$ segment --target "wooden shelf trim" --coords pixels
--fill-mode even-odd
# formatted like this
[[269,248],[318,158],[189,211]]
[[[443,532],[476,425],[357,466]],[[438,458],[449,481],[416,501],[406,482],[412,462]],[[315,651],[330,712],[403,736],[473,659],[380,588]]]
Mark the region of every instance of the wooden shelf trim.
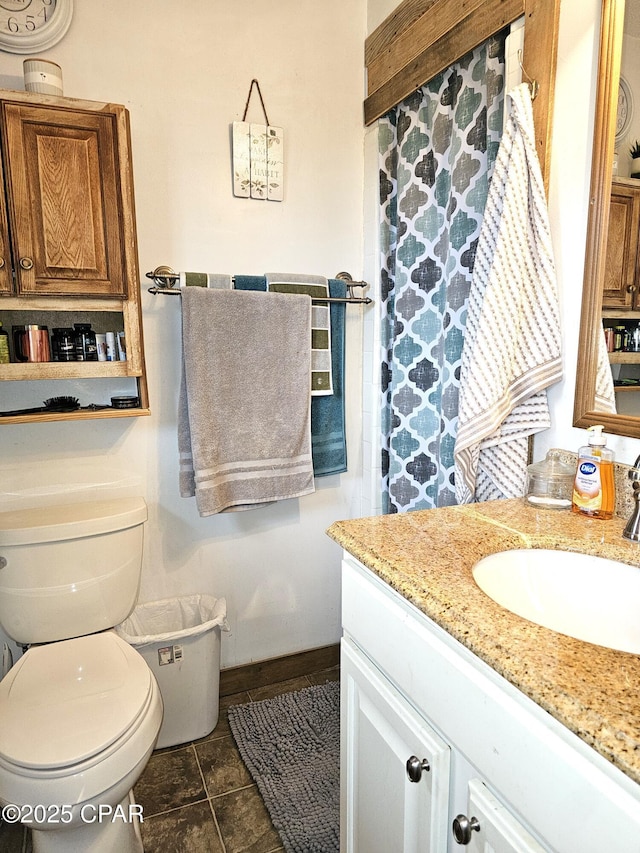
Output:
[[640,320],[640,310],[635,309],[615,308],[610,308],[604,307],[602,311],[602,318],[609,320],[616,320],[622,323],[632,320]]
[[609,352],[609,360],[611,364],[640,364],[640,352],[628,352],[623,351],[619,352]]
[[612,180],[612,184],[615,188],[615,186],[625,187],[629,187],[633,189],[640,189],[640,179],[620,176],[614,176]]
[[13,363],[0,365],[0,381],[39,380],[49,379],[62,380],[76,380],[102,378],[133,377],[140,376],[142,371],[134,369],[129,362],[119,361],[117,362],[67,362]]
[[106,312],[123,313],[128,302],[119,298],[94,298],[83,296],[44,297],[40,296],[8,296],[0,295],[0,311],[61,312],[77,313],[82,311],[89,312]]
[[0,424],[15,424],[60,421],[72,421],[96,419],[137,417],[150,415],[150,408],[136,408],[124,409],[107,408],[91,411],[81,411],[53,413],[38,413],[26,415],[0,417]]

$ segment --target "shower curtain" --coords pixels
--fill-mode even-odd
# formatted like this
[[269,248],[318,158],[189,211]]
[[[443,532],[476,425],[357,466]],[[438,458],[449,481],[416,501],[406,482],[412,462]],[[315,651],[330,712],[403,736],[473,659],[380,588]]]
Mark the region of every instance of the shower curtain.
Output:
[[491,38],[417,91],[379,121],[382,282],[382,429],[383,511],[398,512],[455,504],[454,449],[457,423],[460,364],[471,276],[490,178],[502,131],[504,91],[504,32]]

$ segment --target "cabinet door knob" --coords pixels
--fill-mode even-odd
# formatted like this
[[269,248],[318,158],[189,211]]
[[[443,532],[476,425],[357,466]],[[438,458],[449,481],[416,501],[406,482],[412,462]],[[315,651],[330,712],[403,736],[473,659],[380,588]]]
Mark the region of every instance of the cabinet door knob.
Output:
[[417,783],[421,780],[423,771],[426,772],[430,771],[430,766],[427,759],[420,760],[417,756],[413,755],[406,761],[406,769],[408,777],[411,782]]
[[466,845],[470,843],[471,839],[471,833],[474,831],[480,831],[480,825],[476,817],[467,818],[467,816],[460,814],[453,820],[452,829],[455,841],[461,845]]
[[5,259],[2,257],[0,257],[0,269],[3,269],[5,265]]
[[32,258],[25,257],[20,259],[19,264],[20,262],[20,267],[24,270],[28,270],[32,269],[34,264]]
[[628,293],[632,293],[636,292],[637,288],[637,286],[632,284],[629,284],[626,289]]

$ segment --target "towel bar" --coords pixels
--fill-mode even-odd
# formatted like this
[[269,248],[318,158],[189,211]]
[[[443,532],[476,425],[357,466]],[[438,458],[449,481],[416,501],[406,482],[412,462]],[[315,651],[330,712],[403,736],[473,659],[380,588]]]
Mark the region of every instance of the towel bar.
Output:
[[[181,289],[175,286],[181,275],[168,266],[163,265],[157,267],[152,271],[146,273],[146,277],[154,281],[154,286],[148,288],[149,292],[153,294],[181,295]],[[368,283],[364,281],[354,281],[348,272],[340,272],[334,277],[346,282],[348,297],[328,297],[324,299],[312,299],[312,303],[319,303],[372,304],[373,300],[368,297],[357,297],[353,295],[353,287],[364,288],[368,287]]]

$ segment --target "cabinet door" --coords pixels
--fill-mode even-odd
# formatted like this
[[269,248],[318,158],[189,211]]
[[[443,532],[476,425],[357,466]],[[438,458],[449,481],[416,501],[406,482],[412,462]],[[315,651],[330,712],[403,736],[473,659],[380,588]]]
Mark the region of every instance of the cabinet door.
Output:
[[37,105],[3,102],[3,150],[9,209],[9,221],[16,271],[16,288],[20,295],[65,295],[121,297],[125,294],[121,205],[117,150],[116,117],[112,112],[93,112]]
[[480,780],[472,779],[468,787],[468,808],[467,817],[472,826],[467,828],[466,838],[457,838],[458,844],[465,845],[469,853],[545,853],[547,849],[539,844],[535,838],[526,830],[507,808],[497,800]]
[[630,187],[614,183],[611,196],[606,260],[604,274],[603,307],[634,308],[638,300],[638,286],[636,280],[636,269],[638,250],[638,232],[640,225],[640,191],[634,187]]
[[[447,745],[406,700],[354,645],[343,638],[341,657],[341,853],[441,853],[447,845],[450,751]],[[417,783],[409,780],[406,762],[413,756],[428,764]]]

